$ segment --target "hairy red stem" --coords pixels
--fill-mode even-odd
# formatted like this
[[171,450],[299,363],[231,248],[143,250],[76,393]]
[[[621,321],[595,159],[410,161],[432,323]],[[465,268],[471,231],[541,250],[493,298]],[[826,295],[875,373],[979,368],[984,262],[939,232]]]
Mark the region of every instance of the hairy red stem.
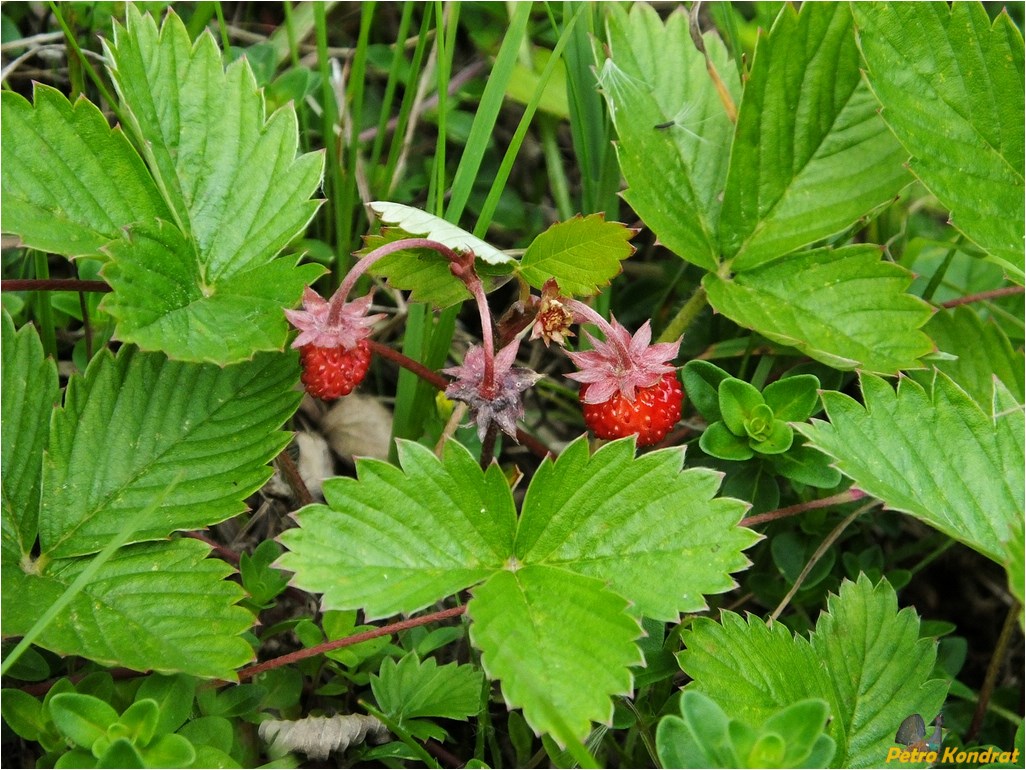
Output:
[[859,489],[852,488],[846,491],[833,496],[794,505],[772,511],[743,518],[739,523],[739,526],[748,527],[767,522],[796,515],[811,510],[853,502],[863,498],[867,495]]
[[419,617],[398,622],[301,650],[247,667],[237,672],[240,681],[252,678],[265,671],[290,664],[334,650],[357,644],[376,638],[390,635],[408,629],[460,616],[466,612],[466,605],[461,606]]
[[104,281],[73,279],[5,279],[0,282],[0,291],[62,291],[85,292],[110,292],[114,290]]
[[1010,295],[1019,294],[1026,291],[1026,287],[1020,286],[1009,286],[969,295],[954,299],[941,303],[941,307],[950,308],[979,301],[984,301]]

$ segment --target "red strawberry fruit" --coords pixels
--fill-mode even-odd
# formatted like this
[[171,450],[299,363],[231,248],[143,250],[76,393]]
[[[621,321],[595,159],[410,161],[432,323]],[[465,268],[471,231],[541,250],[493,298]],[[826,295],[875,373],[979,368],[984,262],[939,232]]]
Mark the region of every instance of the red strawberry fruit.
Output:
[[380,314],[367,315],[372,298],[370,294],[351,302],[344,301],[348,287],[344,284],[331,302],[325,300],[309,287],[304,291],[303,310],[285,310],[286,317],[300,332],[291,346],[299,349],[302,366],[301,379],[310,395],[326,400],[333,400],[350,393],[364,378],[369,368],[371,353],[367,339],[375,322],[384,317]]
[[600,403],[587,403],[588,384],[581,388],[582,411],[586,424],[599,439],[614,439],[637,433],[637,446],[647,446],[660,442],[680,419],[683,394],[681,386],[675,374],[671,372],[663,375],[656,385],[636,390],[634,402],[630,401],[619,391],[608,400]]
[[613,318],[608,322],[588,306],[576,300],[570,300],[567,305],[578,321],[595,323],[605,334],[605,340],[600,341],[584,331],[592,350],[568,354],[579,370],[566,376],[582,383],[580,398],[586,424],[599,438],[612,439],[636,434],[638,446],[649,446],[662,440],[681,417],[683,392],[671,361],[678,353],[680,342],[651,344],[651,328],[647,321],[634,336]]
[[367,340],[360,340],[355,348],[347,350],[341,347],[328,348],[307,344],[300,349],[302,368],[301,378],[309,395],[325,400],[333,400],[349,394],[365,378],[372,358]]

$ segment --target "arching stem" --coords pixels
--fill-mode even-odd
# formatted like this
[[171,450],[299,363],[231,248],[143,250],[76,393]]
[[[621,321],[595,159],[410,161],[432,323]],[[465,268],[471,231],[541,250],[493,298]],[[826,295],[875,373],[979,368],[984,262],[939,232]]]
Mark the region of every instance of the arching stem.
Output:
[[459,255],[454,251],[440,242],[424,238],[406,238],[385,244],[371,251],[358,261],[348,273],[336,292],[331,298],[328,321],[337,324],[341,319],[342,311],[349,293],[363,274],[375,263],[384,257],[402,250],[420,248],[426,248],[431,249],[446,257],[450,262],[460,259]]

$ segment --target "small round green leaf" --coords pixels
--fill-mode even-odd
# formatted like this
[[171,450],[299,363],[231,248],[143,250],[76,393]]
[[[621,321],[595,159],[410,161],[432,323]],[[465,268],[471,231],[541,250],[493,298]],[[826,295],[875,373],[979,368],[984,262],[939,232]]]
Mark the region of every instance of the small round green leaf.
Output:
[[88,749],[95,742],[106,735],[108,729],[118,721],[118,715],[110,705],[94,697],[75,693],[63,693],[54,697],[49,704],[50,715],[58,729],[78,746]]
[[776,418],[788,422],[804,422],[816,411],[819,401],[818,397],[819,381],[814,375],[809,374],[783,378],[767,386],[762,392],[765,402],[773,411]]
[[774,469],[780,474],[794,481],[814,487],[827,489],[837,486],[840,482],[842,477],[840,471],[830,465],[831,459],[814,448],[803,444],[799,446],[793,445],[786,453],[773,455],[769,458],[773,464]]
[[744,421],[745,432],[750,439],[755,442],[761,442],[769,439],[774,429],[774,419],[772,410],[765,404],[759,404],[754,408],[750,414]]
[[730,432],[738,436],[746,436],[744,421],[750,417],[755,407],[766,404],[760,392],[752,385],[739,379],[731,377],[723,380],[719,385],[718,390],[720,411],[723,416],[723,420]]
[[711,456],[726,460],[740,461],[749,459],[755,455],[749,446],[748,441],[733,434],[723,421],[718,421],[709,426],[703,433],[700,439],[700,448]]
[[753,440],[751,444],[752,449],[761,454],[773,455],[785,452],[791,447],[794,437],[794,432],[788,424],[780,420],[773,420],[765,437],[761,442]]
[[719,384],[730,376],[726,371],[707,361],[697,360],[691,360],[683,368],[681,377],[684,387],[691,402],[706,419],[711,422],[722,419],[720,411],[718,390]]
[[156,732],[160,711],[156,700],[145,698],[137,701],[124,711],[119,720],[120,724],[126,728],[128,732],[127,736],[135,745],[145,745],[151,740]]
[[146,767],[155,768],[183,768],[191,766],[196,757],[196,751],[190,741],[181,735],[173,734],[160,736],[153,744],[146,747],[141,750]]

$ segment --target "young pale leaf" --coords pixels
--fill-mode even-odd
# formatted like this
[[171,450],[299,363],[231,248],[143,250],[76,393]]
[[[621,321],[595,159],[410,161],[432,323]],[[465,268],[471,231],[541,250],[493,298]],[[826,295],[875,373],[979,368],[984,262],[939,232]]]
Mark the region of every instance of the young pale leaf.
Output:
[[10,90],[2,93],[2,183],[4,231],[18,234],[27,246],[70,256],[98,256],[103,245],[120,237],[123,226],[171,216],[142,160],[119,128],[112,129],[97,107],[82,97],[73,105],[55,89],[36,83],[34,87],[34,105]]
[[540,466],[527,492],[517,534],[516,557],[520,563],[549,565],[600,579],[632,602],[632,613],[674,622],[681,613],[705,609],[704,594],[725,592],[735,585],[729,574],[745,568],[749,561],[740,553],[759,539],[757,534],[737,526],[746,506],[738,500],[715,497],[722,475],[706,469],[683,469],[683,449],[671,448],[635,457],[633,440],[614,441],[590,455],[584,436],[568,446],[555,462],[547,459]]
[[421,717],[437,717],[464,720],[480,711],[484,680],[481,672],[470,665],[449,664],[441,667],[434,658],[427,658],[422,663],[412,651],[399,661],[387,657],[382,663],[379,673],[371,676],[370,683],[379,707],[388,716],[400,722]]
[[[607,19],[608,59],[600,53],[599,81],[618,135],[617,153],[628,188],[623,197],[654,232],[660,242],[686,260],[708,270],[715,270],[719,260],[717,230],[733,126],[707,69],[704,57],[691,40],[687,15],[682,11],[671,14],[665,24],[652,7],[638,2],[628,14],[617,6],[608,8]],[[716,35],[707,35],[703,42],[734,103],[740,98],[741,89],[724,46]]]
[[723,202],[720,236],[724,254],[731,257],[734,271],[750,270],[784,254],[845,229],[874,208],[890,199],[911,180],[903,164],[908,155],[877,115],[878,105],[861,77],[850,7],[843,3],[805,3],[798,12],[790,4],[783,7],[768,36],[760,38],[739,111]]
[[732,718],[759,725],[783,707],[807,698],[821,698],[830,705],[831,721],[827,730],[837,745],[834,767],[878,767],[892,743],[896,726],[911,713],[936,714],[943,703],[948,686],[942,680],[929,680],[937,653],[932,640],[919,638],[919,621],[911,608],[898,611],[895,592],[885,580],[874,586],[863,574],[856,583],[843,582],[838,596],[832,596],[810,640],[792,634],[780,624],[770,628],[753,616],[746,621],[734,613],[722,613],[722,624],[701,618],[682,636],[687,649],[678,654],[682,669],[695,680],[690,687],[712,697]]
[[1024,515],[1024,435],[1021,407],[991,417],[944,374],[938,374],[930,391],[904,377],[896,392],[885,380],[865,374],[861,381],[865,407],[842,393],[824,392],[823,398],[830,421],[813,420],[811,424],[797,426],[811,444],[836,459],[838,468],[866,492],[883,500],[888,507],[906,512],[1001,564],[1009,563],[1011,540],[1021,532]]
[[[172,362],[160,354],[143,354],[131,346],[122,346],[116,358],[104,351],[96,356],[83,377],[73,377],[66,390],[64,407],[56,412],[51,423],[48,453],[44,462],[39,525],[41,552],[49,558],[63,558],[97,552],[115,535],[131,524],[135,531],[130,542],[164,538],[172,531],[202,528],[244,511],[246,497],[261,486],[272,473],[267,464],[286,444],[289,436],[278,429],[297,407],[301,395],[291,390],[296,377],[293,357],[265,354],[249,362],[225,368]],[[145,520],[138,519],[148,508],[155,492],[173,485],[175,491]]]
[[592,720],[610,725],[614,711],[610,695],[630,693],[632,685],[631,666],[644,662],[635,640],[642,634],[640,624],[627,612],[627,601],[606,588],[603,581],[551,566],[529,565],[514,571],[499,570],[484,584],[475,588],[467,611],[472,620],[469,638],[482,652],[482,664],[489,677],[499,679],[507,706],[523,708],[525,720],[538,733],[547,732],[563,746],[587,736]]
[[627,242],[637,232],[617,222],[606,222],[603,214],[593,214],[586,217],[577,216],[569,220],[556,223],[535,238],[520,261],[519,275],[532,286],[540,290],[548,279],[555,278],[563,294],[590,296],[598,293],[621,269],[620,262],[634,253],[634,247]]
[[[235,679],[234,670],[253,658],[252,648],[239,635],[253,624],[252,614],[234,604],[244,595],[239,585],[222,579],[233,571],[225,562],[205,558],[210,548],[190,538],[163,543],[143,544],[120,548],[64,612],[60,613],[36,641],[40,646],[62,655],[81,655],[109,666],[123,666],[141,671],[182,672],[196,676]],[[4,556],[3,569],[2,623],[6,634],[24,635],[46,608],[53,604],[89,564],[89,558],[58,559],[44,564],[19,565]]]
[[961,2],[950,5],[929,3],[853,3],[861,50],[868,66],[867,78],[883,107],[882,116],[913,158],[910,168],[951,212],[951,223],[984,249],[1023,276],[1024,200],[1024,62],[1022,34],[1006,13],[1000,13],[992,24],[982,3]]
[[439,217],[430,214],[422,210],[401,204],[383,201],[374,201],[367,205],[385,223],[396,226],[409,233],[437,241],[454,250],[472,251],[477,258],[494,265],[512,262],[513,258],[474,235]]
[[[283,265],[269,272],[260,271],[307,225],[320,203],[309,199],[322,179],[323,155],[310,153],[297,158],[298,124],[294,109],[287,105],[267,118],[263,100],[245,56],[225,69],[213,37],[205,31],[193,46],[181,20],[171,11],[159,31],[153,19],[128,6],[127,29],[115,24],[113,43],[106,44],[112,78],[124,105],[129,129],[136,135],[179,230],[170,255],[156,260],[152,231],[143,230],[143,249],[132,248],[132,241],[110,253],[119,270],[108,275],[119,298],[108,307],[118,320],[118,337],[154,346],[155,334],[160,348],[187,360],[213,360],[223,364],[248,358],[255,349],[280,349],[286,338],[286,324],[280,306],[292,304],[315,273]],[[184,281],[185,285],[174,288],[175,302],[158,304],[165,315],[195,304],[183,317],[156,326],[150,306],[155,292],[167,290],[166,283]],[[271,297],[278,303],[270,322],[277,331],[254,348],[246,330],[266,310]],[[197,335],[229,349],[220,356],[191,352]],[[247,338],[238,345],[224,342],[237,334]]]
[[683,691],[680,700],[680,716],[669,714],[660,720],[656,733],[656,748],[663,767],[674,768],[725,768],[742,766],[735,752],[729,731],[730,720],[720,707],[709,697],[694,689]]
[[903,267],[882,260],[878,246],[854,245],[835,249],[818,249],[786,257],[725,279],[711,272],[702,279],[712,306],[738,324],[755,330],[774,341],[797,348],[815,359],[838,369],[860,368],[887,374],[919,365],[917,359],[932,350],[929,338],[919,330],[932,313],[928,304],[904,291],[913,278]]
[[42,344],[34,326],[26,325],[16,333],[10,316],[5,309],[2,313],[2,398],[0,402],[2,450],[2,536],[5,559],[9,553],[16,559],[30,554],[36,540],[43,455],[48,440],[50,416],[60,396],[56,365],[52,359],[44,357]]
[[[1000,379],[1020,404],[1026,399],[1026,369],[1022,350],[1014,350],[1007,336],[993,319],[982,320],[977,312],[969,306],[962,306],[947,310],[939,310],[922,329],[933,339],[939,351],[955,356],[955,360],[938,360],[933,362],[935,367],[949,376],[980,405],[990,405],[994,397],[994,376]],[[927,387],[934,376],[931,371],[913,373],[914,378]]]
[[176,360],[224,364],[250,359],[255,351],[280,350],[288,334],[283,311],[324,269],[315,264],[296,265],[284,258],[227,275],[214,286],[209,285],[195,243],[171,224],[159,221],[152,225],[142,225],[129,229],[125,237],[104,248],[112,258],[101,271],[115,291],[105,296],[100,307],[118,319],[117,336],[146,350],[163,351]]
[[508,484],[497,464],[482,472],[471,454],[460,443],[449,441],[441,461],[422,445],[401,441],[399,451],[401,469],[377,460],[362,459],[357,462],[358,478],[331,478],[323,484],[326,504],[308,506],[297,514],[301,527],[285,531],[279,538],[290,550],[280,558],[278,566],[296,572],[293,582],[306,590],[321,592],[325,609],[364,609],[368,619],[413,612],[482,580],[504,565],[512,549],[516,515]]

